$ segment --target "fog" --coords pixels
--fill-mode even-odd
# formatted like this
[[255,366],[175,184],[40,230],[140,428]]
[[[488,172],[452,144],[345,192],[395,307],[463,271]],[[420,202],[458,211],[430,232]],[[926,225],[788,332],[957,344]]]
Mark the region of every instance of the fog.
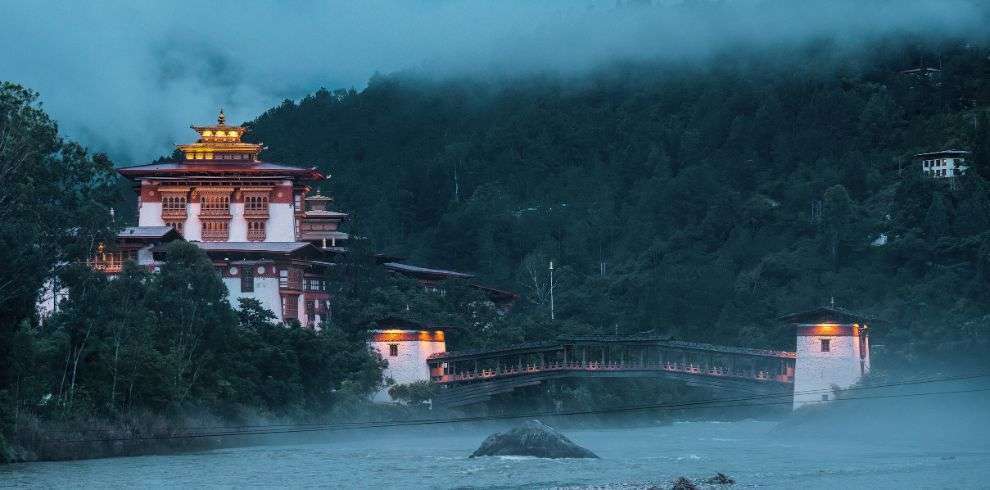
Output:
[[[843,396],[862,398],[829,403],[829,410],[805,410],[792,415],[786,410],[774,413],[737,406],[714,412],[697,408],[637,417],[638,423],[615,424],[613,415],[543,418],[578,444],[595,452],[602,459],[552,459],[517,457],[467,458],[489,434],[520,422],[510,420],[284,434],[231,442],[222,449],[182,454],[0,466],[0,481],[14,485],[49,487],[81,486],[188,486],[208,484],[224,486],[330,486],[342,488],[394,487],[411,488],[668,488],[671,481],[683,475],[698,482],[719,472],[732,476],[741,487],[792,488],[985,488],[990,455],[990,414],[987,410],[989,385],[986,377],[955,381],[851,390]],[[933,373],[903,373],[903,379],[934,378]],[[698,411],[706,411],[710,420],[698,420]]]
[[320,87],[361,89],[372,74],[411,70],[435,76],[514,76],[537,72],[579,74],[614,61],[670,60],[704,60],[715,54],[738,48],[790,45],[807,39],[829,37],[850,48],[874,37],[895,33],[978,33],[984,27],[987,16],[977,0],[775,1],[758,0],[642,1],[567,1],[316,2],[4,2],[0,19],[0,79],[16,82],[40,91],[46,108],[60,123],[62,131],[95,151],[108,152],[121,166],[142,162],[171,151],[173,143],[189,140],[189,123],[211,121],[222,105],[233,122],[248,120],[284,99],[300,97]]

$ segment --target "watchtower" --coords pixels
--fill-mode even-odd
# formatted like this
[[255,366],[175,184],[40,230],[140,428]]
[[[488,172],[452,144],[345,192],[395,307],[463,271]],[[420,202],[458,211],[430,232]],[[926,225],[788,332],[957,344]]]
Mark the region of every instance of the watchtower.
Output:
[[[431,354],[443,353],[446,349],[445,338],[445,328],[426,325],[399,318],[391,317],[379,321],[371,333],[369,344],[388,364],[383,374],[385,378],[389,379],[395,384],[405,384],[431,380],[427,360]],[[377,402],[393,402],[386,386],[372,398]]]
[[829,306],[784,316],[780,320],[796,327],[796,363],[794,381],[793,409],[797,409],[806,404],[819,404],[833,399],[833,390],[848,388],[856,383],[870,371],[870,352],[868,335],[870,318],[833,306]]

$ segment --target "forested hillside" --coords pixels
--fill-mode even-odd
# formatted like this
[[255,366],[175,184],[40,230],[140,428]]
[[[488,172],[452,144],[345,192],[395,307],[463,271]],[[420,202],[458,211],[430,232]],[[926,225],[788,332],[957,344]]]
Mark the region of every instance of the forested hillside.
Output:
[[[416,72],[374,76],[364,90],[320,90],[299,101],[287,101],[251,122],[251,137],[269,146],[265,160],[317,165],[333,176],[326,191],[337,197],[337,208],[354,214],[349,231],[369,238],[378,250],[407,257],[412,263],[471,271],[485,282],[523,294],[514,311],[478,342],[491,343],[548,338],[559,333],[633,333],[653,330],[686,339],[793,348],[793,333],[773,320],[782,314],[830,302],[887,319],[874,331],[875,339],[902,353],[986,346],[990,305],[990,169],[987,111],[990,100],[990,50],[978,40],[889,39],[865,50],[818,42],[776,53],[733,53],[703,64],[615,65],[585,76],[547,75],[515,78],[439,80]],[[974,170],[954,186],[924,179],[911,154],[949,148],[972,149]],[[556,322],[549,322],[546,267],[551,259],[557,268]],[[929,77],[900,71],[924,66],[942,69]],[[870,246],[883,233],[890,239],[884,246]]]

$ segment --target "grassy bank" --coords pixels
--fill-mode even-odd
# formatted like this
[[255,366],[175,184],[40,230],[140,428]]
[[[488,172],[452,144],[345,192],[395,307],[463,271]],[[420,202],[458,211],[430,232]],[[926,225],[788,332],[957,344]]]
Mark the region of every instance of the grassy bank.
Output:
[[414,407],[377,405],[361,402],[337,409],[325,414],[299,413],[275,416],[243,407],[227,407],[220,411],[192,407],[170,414],[135,412],[113,417],[81,417],[52,419],[31,415],[18,418],[17,425],[0,435],[0,463],[71,460],[198,451],[273,442],[282,431],[304,428],[316,428],[320,426],[429,418],[445,416],[443,412]]

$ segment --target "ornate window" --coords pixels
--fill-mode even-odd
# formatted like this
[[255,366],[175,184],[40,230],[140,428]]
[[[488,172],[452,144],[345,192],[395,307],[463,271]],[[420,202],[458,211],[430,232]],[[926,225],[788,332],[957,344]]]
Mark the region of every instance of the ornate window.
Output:
[[279,286],[284,289],[301,290],[303,289],[303,282],[302,271],[298,269],[279,269]]
[[[181,193],[164,191],[161,198],[162,208],[162,219],[166,222],[184,221],[187,215],[187,207],[186,209],[187,199],[185,193]],[[179,231],[181,231],[180,227],[172,226]]]
[[244,196],[245,212],[245,216],[268,216],[268,208],[269,200],[267,195],[249,195]]
[[248,241],[264,241],[266,237],[265,221],[259,220],[247,220],[247,237]]
[[283,303],[283,320],[288,320],[293,319],[298,320],[298,295],[282,295]]
[[229,195],[221,194],[212,194],[204,193],[201,197],[201,216],[230,216],[230,199]]
[[202,223],[202,241],[227,241],[229,236],[229,225],[228,221],[222,220],[204,220]]

